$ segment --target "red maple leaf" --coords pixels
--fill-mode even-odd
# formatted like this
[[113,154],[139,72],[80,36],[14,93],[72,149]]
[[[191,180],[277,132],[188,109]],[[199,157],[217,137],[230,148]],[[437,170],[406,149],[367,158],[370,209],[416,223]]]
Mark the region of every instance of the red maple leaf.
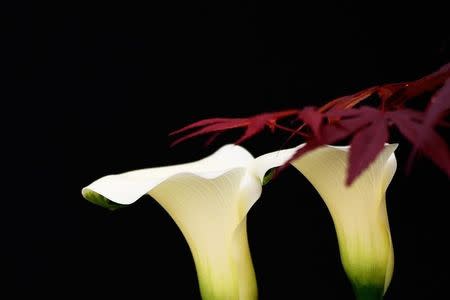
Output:
[[437,91],[435,95],[432,98],[429,104],[425,113],[425,118],[424,123],[430,126],[435,126],[441,120],[445,118],[448,114],[450,110],[450,78],[446,80],[446,81],[441,89]]
[[426,114],[420,112],[409,110],[400,110],[398,111],[388,112],[389,117],[405,138],[414,146],[415,150],[410,158],[409,166],[416,151],[419,150],[445,172],[450,176],[450,152],[447,144],[445,141],[426,120]]
[[371,162],[375,160],[378,155],[383,149],[385,144],[388,140],[389,134],[388,132],[387,121],[384,116],[380,111],[379,114],[375,116],[370,120],[370,124],[365,127],[354,134],[350,144],[349,165],[348,173],[346,183],[349,185],[369,166]]
[[428,92],[434,92],[440,88],[450,76],[450,63],[448,63],[435,72],[417,80],[410,82],[403,83],[390,89],[391,94],[378,93],[383,102],[384,107],[388,109],[393,109],[397,108],[402,107],[405,102],[411,99],[413,99],[424,94]]
[[379,108],[383,110],[389,110],[402,108],[405,102],[421,95],[427,92],[433,92],[440,88],[450,76],[450,63],[448,63],[435,72],[431,74],[414,81],[409,82],[393,83],[370,87],[354,94],[341,97],[332,100],[320,108],[320,111],[325,112],[335,108],[340,109],[345,109],[354,107],[371,96],[375,94],[380,98],[381,103]]
[[[353,94],[332,100],[320,108],[306,107],[301,110],[290,110],[265,113],[247,118],[215,118],[202,120],[171,133],[171,135],[180,134],[187,134],[174,141],[173,145],[200,135],[213,134],[211,140],[224,131],[236,128],[245,128],[244,134],[238,139],[237,143],[241,143],[257,134],[267,127],[273,130],[277,128],[292,133],[291,137],[299,135],[305,139],[307,144],[296,153],[291,160],[295,159],[308,152],[322,145],[335,143],[350,138],[349,166],[346,183],[350,184],[373,162],[389,140],[389,128],[395,126],[403,136],[412,143],[415,149],[421,151],[450,176],[450,154],[446,141],[437,133],[435,126],[444,124],[443,120],[450,110],[450,64],[446,64],[437,71],[429,75],[414,81],[381,85],[368,88]],[[425,113],[404,108],[406,102],[428,92],[435,93],[430,102]],[[304,123],[300,127],[292,128],[279,125],[276,121],[288,117],[294,117]],[[378,108],[363,106],[359,108],[353,108],[375,94],[382,100]]]
[[[304,154],[322,145],[333,144],[343,139],[351,136],[348,176],[346,182],[350,185],[361,173],[378,155],[383,150],[384,146],[388,139],[388,124],[385,114],[379,110],[369,107],[363,107],[359,109],[335,109],[331,112],[326,113],[322,115],[322,119],[327,118],[338,119],[338,121],[324,123],[317,129],[317,123],[318,115],[313,118],[303,118],[306,125],[310,127],[315,126],[313,134],[307,141],[307,147],[302,148],[292,157],[290,161],[298,158]],[[320,112],[315,111],[316,114]]]
[[[372,163],[383,149],[385,144],[389,139],[389,127],[396,126],[403,135],[418,149],[422,152],[450,176],[450,153],[444,139],[430,126],[425,121],[425,113],[407,109],[385,112],[366,106],[356,109],[338,109],[325,113],[320,117],[316,116],[319,111],[315,110],[314,118],[303,118],[307,127],[316,127],[307,140],[307,147],[303,147],[292,157],[290,161],[294,160],[306,153],[322,145],[333,144],[351,136],[348,172],[346,182],[349,185]],[[333,118],[333,122],[323,123],[317,129],[318,119]]]
[[262,131],[266,126],[272,130],[276,128],[282,128],[285,130],[292,130],[277,124],[277,121],[283,118],[296,115],[298,114],[298,110],[288,110],[284,111],[268,113],[265,113],[246,118],[214,118],[202,120],[189,125],[169,134],[171,135],[175,135],[187,132],[188,131],[193,130],[193,131],[182,137],[174,141],[171,145],[172,146],[191,138],[198,136],[214,133],[213,139],[219,134],[224,131],[236,128],[245,128],[245,132],[236,142],[236,144],[242,143]]

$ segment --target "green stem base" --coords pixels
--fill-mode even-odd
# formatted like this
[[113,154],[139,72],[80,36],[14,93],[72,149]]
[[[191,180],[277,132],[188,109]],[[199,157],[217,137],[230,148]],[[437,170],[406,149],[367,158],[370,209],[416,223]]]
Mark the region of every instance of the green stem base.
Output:
[[383,289],[378,286],[369,286],[353,285],[353,289],[357,300],[382,300],[383,298]]

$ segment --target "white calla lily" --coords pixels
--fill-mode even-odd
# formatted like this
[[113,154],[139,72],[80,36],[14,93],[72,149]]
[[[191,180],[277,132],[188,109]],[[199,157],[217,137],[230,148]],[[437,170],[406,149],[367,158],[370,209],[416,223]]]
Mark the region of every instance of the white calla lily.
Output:
[[394,153],[397,145],[391,144],[386,146],[376,159],[349,187],[345,183],[348,166],[349,147],[324,146],[307,154],[290,163],[296,168],[308,179],[319,193],[326,204],[334,221],[338,239],[342,264],[352,284],[358,299],[381,299],[388,287],[393,274],[394,258],[393,249],[389,226],[385,196],[387,188],[393,177],[396,169],[396,161]]
[[[381,299],[388,287],[393,275],[394,257],[387,212],[385,194],[396,170],[396,159],[394,154],[397,144],[386,145],[376,159],[349,187],[345,184],[348,166],[349,147],[323,146],[305,154],[290,163],[296,168],[308,179],[319,193],[326,204],[334,222],[337,234],[342,264],[352,284],[358,299]],[[277,151],[265,155],[258,158],[280,165],[284,162],[288,161],[297,150],[305,144],[295,148]]]
[[116,175],[107,176],[99,179],[83,189],[82,194],[88,200],[104,206],[131,204],[147,193],[152,196],[169,214],[179,227],[187,241],[193,256],[203,299],[257,299],[257,286],[246,233],[246,214],[261,194],[263,176],[268,169],[278,166],[277,161],[256,159],[242,147],[234,145],[226,145],[210,156],[197,162],[172,166],[138,170]]

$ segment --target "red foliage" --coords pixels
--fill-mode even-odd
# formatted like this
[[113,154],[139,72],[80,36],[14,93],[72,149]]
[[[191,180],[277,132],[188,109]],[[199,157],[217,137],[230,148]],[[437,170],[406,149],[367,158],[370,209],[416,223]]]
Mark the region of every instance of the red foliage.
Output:
[[[446,64],[437,71],[420,79],[410,82],[387,84],[368,88],[357,93],[332,100],[320,108],[308,107],[302,109],[265,113],[247,118],[217,118],[202,120],[194,123],[172,133],[171,135],[187,133],[172,144],[173,145],[194,137],[207,134],[219,134],[224,131],[236,128],[245,128],[245,132],[236,143],[240,143],[259,133],[267,126],[273,131],[277,129],[290,132],[294,135],[300,135],[305,139],[307,144],[296,153],[291,160],[296,158],[322,145],[329,144],[334,144],[347,138],[351,139],[350,145],[349,166],[347,178],[347,184],[351,184],[369,165],[383,149],[385,143],[389,141],[389,128],[395,126],[404,137],[413,144],[415,151],[420,151],[429,158],[439,167],[450,176],[450,153],[446,141],[434,130],[437,125],[445,124],[445,118],[450,110],[450,64]],[[434,93],[425,112],[409,109],[405,107],[406,102],[426,93]],[[379,108],[364,106],[353,108],[358,104],[375,94],[381,100]],[[300,127],[292,128],[281,126],[276,122],[287,117],[304,122]]]
[[[239,144],[259,133],[267,126],[273,130],[277,127],[277,120],[298,114],[298,110],[288,110],[286,111],[260,114],[249,118],[213,118],[199,121],[189,125],[169,134],[174,135],[186,132],[192,129],[196,129],[196,130],[174,141],[171,145],[172,146],[191,138],[205,134],[216,133],[220,133],[226,130],[237,128],[246,128],[244,133],[236,143]],[[215,134],[214,138],[218,136]]]
[[447,79],[443,86],[432,98],[426,111],[425,119],[425,123],[430,126],[436,125],[439,121],[445,117],[445,114],[449,112],[450,108],[450,79]]
[[417,80],[409,82],[387,84],[379,86],[374,86],[363,90],[351,95],[340,97],[330,101],[322,107],[321,106],[320,111],[327,111],[336,108],[344,109],[351,108],[375,94],[381,99],[380,109],[385,110],[392,110],[402,108],[405,102],[409,100],[417,97],[427,92],[433,92],[443,85],[446,80],[450,77],[450,63],[448,63],[435,72]]

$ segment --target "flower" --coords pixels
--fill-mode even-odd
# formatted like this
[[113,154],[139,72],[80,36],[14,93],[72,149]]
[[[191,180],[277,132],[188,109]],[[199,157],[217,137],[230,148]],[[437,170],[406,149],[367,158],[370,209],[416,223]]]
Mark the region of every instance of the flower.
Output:
[[394,153],[397,144],[387,145],[376,159],[350,186],[346,186],[345,182],[348,165],[349,147],[324,146],[301,157],[290,163],[296,168],[307,178],[319,193],[327,206],[334,222],[339,244],[341,260],[347,275],[352,283],[356,296],[360,299],[380,299],[386,291],[392,278],[394,262],[394,256],[386,206],[385,194],[396,170],[396,161]]
[[[340,251],[341,260],[347,275],[352,283],[357,299],[381,299],[388,287],[393,275],[394,257],[386,206],[385,194],[396,170],[396,161],[394,152],[398,144],[385,145],[381,153],[369,166],[350,186],[346,185],[349,151],[350,147],[324,146],[309,152],[292,161],[291,164],[301,172],[311,183],[319,193],[329,210],[335,225]],[[277,161],[276,165],[281,165],[292,157],[298,149],[306,145],[303,144],[295,148],[272,152],[258,158],[270,162]]]
[[82,194],[87,200],[100,205],[112,208],[133,203],[146,194],[152,196],[171,216],[182,232],[191,250],[196,267],[201,293],[203,299],[257,299],[257,286],[247,238],[246,225],[246,215],[261,194],[263,177],[267,170],[282,163],[275,160],[254,159],[252,155],[240,146],[226,145],[210,156],[196,162],[171,166],[138,170],[116,175],[110,175],[99,179],[83,189]]

